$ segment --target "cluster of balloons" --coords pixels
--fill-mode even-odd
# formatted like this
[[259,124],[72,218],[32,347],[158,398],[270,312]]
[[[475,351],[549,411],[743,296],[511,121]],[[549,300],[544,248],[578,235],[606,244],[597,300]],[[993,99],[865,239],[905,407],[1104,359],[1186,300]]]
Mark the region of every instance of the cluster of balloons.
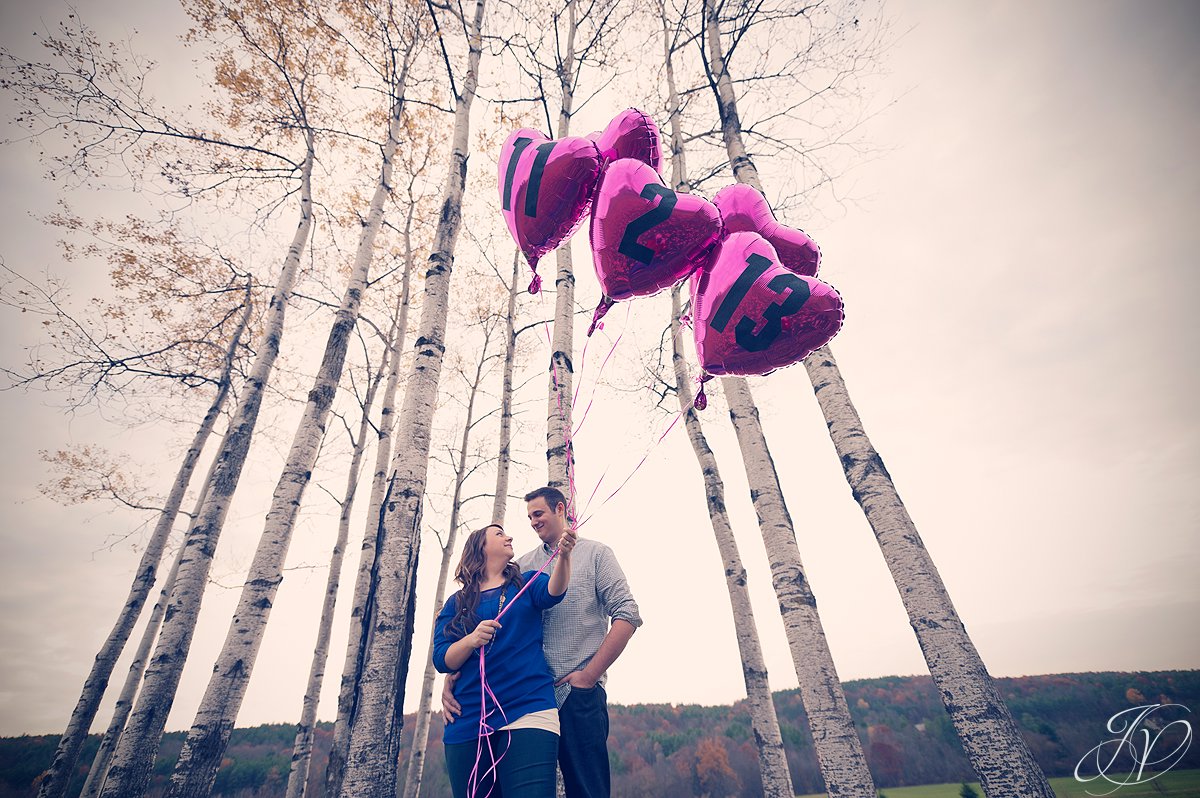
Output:
[[662,148],[658,128],[647,114],[630,108],[614,118],[602,133],[553,140],[528,127],[514,131],[504,143],[499,164],[499,185],[502,213],[511,233],[535,273],[529,291],[537,294],[542,281],[536,269],[540,258],[567,240],[591,212],[590,241],[596,274],[604,292],[588,334],[615,301],[651,295],[690,277],[694,339],[704,376],[764,374],[800,360],[833,338],[843,323],[843,303],[836,290],[816,277],[821,251],[803,231],[778,223],[764,197],[748,184],[734,184],[721,189],[710,202],[697,194],[677,193],[665,185],[660,175]]

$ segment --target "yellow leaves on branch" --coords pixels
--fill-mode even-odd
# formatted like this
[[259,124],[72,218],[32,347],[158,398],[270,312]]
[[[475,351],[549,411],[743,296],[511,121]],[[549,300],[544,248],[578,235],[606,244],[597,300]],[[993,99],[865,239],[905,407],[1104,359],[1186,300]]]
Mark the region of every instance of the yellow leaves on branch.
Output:
[[114,454],[103,447],[94,445],[83,445],[51,452],[43,450],[38,453],[49,468],[51,476],[38,486],[39,492],[60,504],[73,505],[95,500],[116,501],[122,504],[133,506],[141,505],[145,490],[128,471],[128,457]]

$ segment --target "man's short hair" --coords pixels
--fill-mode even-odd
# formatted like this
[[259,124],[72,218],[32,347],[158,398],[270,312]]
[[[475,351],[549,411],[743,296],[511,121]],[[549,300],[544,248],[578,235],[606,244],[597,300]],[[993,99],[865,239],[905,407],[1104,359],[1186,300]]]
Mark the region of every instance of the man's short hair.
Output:
[[559,489],[549,486],[545,486],[532,491],[524,496],[524,501],[529,502],[539,498],[543,499],[552,511],[556,511],[558,505],[562,504],[565,512],[567,505],[566,497]]

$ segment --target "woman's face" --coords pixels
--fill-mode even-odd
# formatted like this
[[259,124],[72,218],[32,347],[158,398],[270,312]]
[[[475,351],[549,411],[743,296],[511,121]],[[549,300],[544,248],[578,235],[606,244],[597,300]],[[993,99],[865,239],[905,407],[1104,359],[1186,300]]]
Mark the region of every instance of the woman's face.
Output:
[[488,559],[501,558],[505,561],[512,560],[514,553],[511,537],[500,526],[491,526],[486,529],[484,548],[484,554]]

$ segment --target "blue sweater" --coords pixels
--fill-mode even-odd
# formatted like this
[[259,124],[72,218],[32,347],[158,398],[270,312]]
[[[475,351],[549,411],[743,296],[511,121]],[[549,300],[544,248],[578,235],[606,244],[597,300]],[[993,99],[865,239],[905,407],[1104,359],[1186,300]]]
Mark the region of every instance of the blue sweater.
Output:
[[[553,596],[548,591],[549,577],[543,572],[513,604],[517,590],[511,585],[507,587],[506,611],[500,622],[501,628],[487,650],[487,683],[503,709],[503,716],[488,697],[488,710],[492,712],[486,721],[491,728],[498,729],[532,712],[556,708],[552,676],[543,653],[542,611],[559,603],[565,595]],[[478,650],[472,652],[460,670],[460,676],[454,687],[454,696],[462,707],[462,715],[445,727],[443,741],[450,744],[475,741],[479,733],[481,691]],[[433,662],[439,672],[449,673],[445,658],[450,645],[460,637],[448,635],[447,628],[455,613],[460,593],[455,593],[445,603],[436,620],[434,640]],[[502,588],[481,591],[477,614],[479,621],[496,618]],[[528,571],[523,574],[523,584],[527,583],[536,571]]]

